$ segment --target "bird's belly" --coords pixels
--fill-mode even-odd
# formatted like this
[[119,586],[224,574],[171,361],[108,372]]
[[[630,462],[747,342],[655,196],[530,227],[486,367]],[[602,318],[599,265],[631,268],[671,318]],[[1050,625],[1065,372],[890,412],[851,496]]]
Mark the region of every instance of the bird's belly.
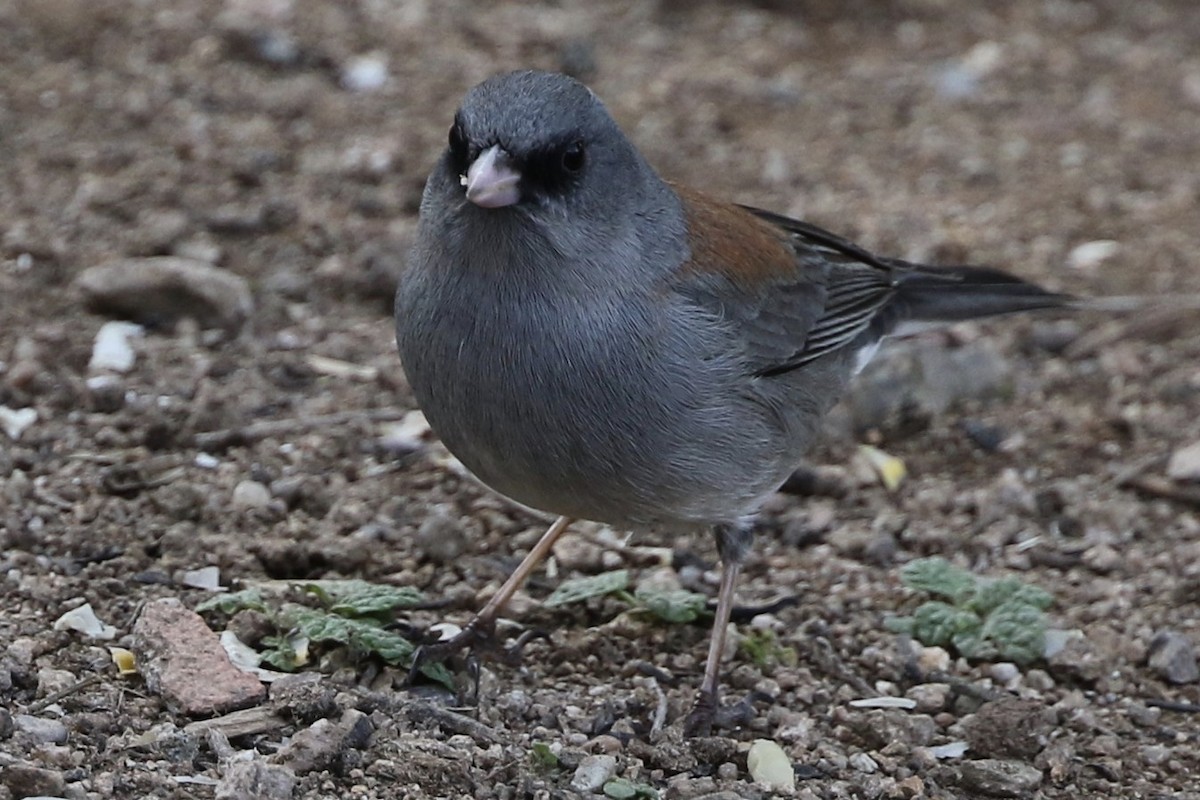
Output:
[[[578,342],[569,333],[555,339],[553,329],[536,338],[514,337],[499,344],[493,337],[462,346],[425,348],[409,369],[409,379],[434,430],[457,458],[486,485],[522,504],[548,512],[604,522],[623,528],[668,528],[735,521],[750,512],[782,479],[778,443],[772,439],[760,410],[751,408],[741,415],[730,415],[729,387],[704,379],[703,365],[681,365],[678,376],[660,368],[647,368],[655,356],[652,350],[614,347],[611,336],[597,353],[594,340]],[[691,385],[670,385],[683,375]]]

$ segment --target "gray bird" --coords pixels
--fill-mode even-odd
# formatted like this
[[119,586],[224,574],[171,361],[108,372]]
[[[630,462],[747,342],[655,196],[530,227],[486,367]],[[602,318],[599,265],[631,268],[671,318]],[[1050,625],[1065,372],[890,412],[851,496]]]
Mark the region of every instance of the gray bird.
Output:
[[881,339],[911,325],[1062,306],[1069,299],[991,268],[920,266],[873,254],[809,223],[713,199],[660,177],[619,129],[599,99],[587,87],[563,75],[521,70],[489,79],[468,92],[449,132],[449,144],[425,185],[417,236],[395,300],[397,342],[411,389],[436,434],[477,478],[516,502],[560,516],[508,581],[462,633],[432,655],[474,643],[490,630],[499,611],[573,519],[590,519],[622,529],[713,530],[723,569],[705,674],[687,729],[694,734],[710,728],[718,707],[718,671],[739,568],[749,550],[753,515],[800,463],[825,414]]

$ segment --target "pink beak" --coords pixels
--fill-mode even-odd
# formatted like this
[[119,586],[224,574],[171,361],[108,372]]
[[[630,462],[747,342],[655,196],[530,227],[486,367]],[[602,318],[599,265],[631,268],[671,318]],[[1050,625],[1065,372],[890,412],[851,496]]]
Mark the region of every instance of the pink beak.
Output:
[[520,200],[519,184],[521,177],[520,173],[512,167],[510,155],[498,145],[494,145],[481,153],[470,166],[465,176],[460,177],[461,184],[466,187],[466,198],[480,207],[491,209],[514,205]]

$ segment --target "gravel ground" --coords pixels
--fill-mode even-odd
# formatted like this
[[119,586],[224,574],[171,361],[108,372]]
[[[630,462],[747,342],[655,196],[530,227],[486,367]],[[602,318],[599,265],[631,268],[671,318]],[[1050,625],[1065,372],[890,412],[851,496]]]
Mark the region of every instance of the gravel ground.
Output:
[[[782,494],[770,505],[738,595],[745,612],[724,678],[728,699],[748,704],[743,725],[691,743],[677,733],[702,669],[706,624],[654,624],[612,597],[557,609],[539,603],[562,579],[627,567],[634,582],[714,592],[716,553],[707,538],[633,539],[581,525],[512,608],[516,629],[544,631],[515,665],[484,662],[477,706],[463,709],[433,683],[405,690],[403,670],[336,651],[269,689],[220,667],[216,637],[229,617],[188,612],[214,594],[193,570],[216,566],[222,587],[349,577],[421,590],[430,603],[398,615],[402,627],[465,620],[539,534],[545,523],[476,487],[420,429],[392,341],[389,304],[423,184],[463,90],[493,72],[523,66],[564,69],[585,78],[663,173],[730,198],[803,217],[905,259],[996,264],[1077,295],[1200,294],[1200,17],[1191,0],[1081,1],[544,2],[245,0],[0,0],[0,644],[0,797],[572,797],[607,787],[674,798],[771,796],[748,775],[747,748],[759,738],[783,747],[803,798],[1199,798],[1200,488],[1200,326],[1196,311],[1160,301],[1133,313],[1007,320],[903,343],[864,377],[816,452],[817,496]],[[883,622],[920,601],[898,578],[902,564],[934,554],[989,578],[1015,577],[1048,590],[1063,649],[1024,665],[964,658],[893,634]],[[905,462],[908,478],[890,491],[863,464],[856,443],[868,442]],[[108,629],[85,635],[54,622],[86,601]],[[228,623],[246,641],[264,637],[263,620],[245,612]],[[134,651],[138,675],[118,675],[109,647]],[[850,705],[875,695],[909,698],[913,708]]]

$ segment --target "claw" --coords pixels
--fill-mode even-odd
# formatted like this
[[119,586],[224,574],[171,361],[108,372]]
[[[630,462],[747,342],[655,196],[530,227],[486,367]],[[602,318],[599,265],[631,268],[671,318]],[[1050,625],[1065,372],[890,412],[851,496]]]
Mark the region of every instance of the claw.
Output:
[[690,738],[705,737],[711,735],[716,715],[716,699],[707,693],[701,693],[693,708],[684,721],[683,728],[684,736]]

